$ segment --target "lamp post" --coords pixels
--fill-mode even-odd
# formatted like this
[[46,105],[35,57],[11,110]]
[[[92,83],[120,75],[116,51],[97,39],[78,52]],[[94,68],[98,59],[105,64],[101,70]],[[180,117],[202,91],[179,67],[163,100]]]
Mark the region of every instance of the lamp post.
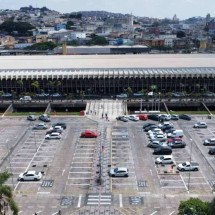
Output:
[[15,186],[14,185],[13,175],[12,170],[10,156],[10,152],[8,144],[9,139],[6,139],[6,145],[8,153],[8,158],[10,171],[12,178],[12,180],[13,190]]
[[160,111],[160,97],[161,93],[160,92],[158,93],[159,97],[158,106],[158,111]]
[[[192,138],[190,139],[191,143],[190,153],[190,157],[189,161],[191,164],[192,156],[192,150],[193,142]],[[190,187],[190,181],[191,171],[189,171],[188,182],[188,184],[187,189],[189,193]]]

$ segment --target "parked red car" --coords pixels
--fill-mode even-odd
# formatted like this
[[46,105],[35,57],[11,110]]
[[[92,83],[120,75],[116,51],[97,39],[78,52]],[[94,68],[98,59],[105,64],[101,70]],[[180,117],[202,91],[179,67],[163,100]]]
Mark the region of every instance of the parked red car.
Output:
[[167,141],[168,143],[176,141],[182,141],[182,139],[178,137],[174,137],[176,138],[168,138]]
[[148,120],[148,115],[146,114],[141,114],[137,117],[139,117],[139,120],[144,120],[144,121]]
[[98,134],[90,130],[85,130],[85,131],[81,133],[81,137],[84,138],[97,138],[98,135],[96,135]]

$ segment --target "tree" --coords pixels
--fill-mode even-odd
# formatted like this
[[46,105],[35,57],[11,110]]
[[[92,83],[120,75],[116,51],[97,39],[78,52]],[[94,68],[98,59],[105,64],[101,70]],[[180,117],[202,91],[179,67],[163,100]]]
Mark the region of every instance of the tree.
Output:
[[35,81],[31,83],[31,86],[34,87],[34,93],[36,89],[37,91],[40,87],[40,85],[38,81]]
[[186,37],[186,35],[184,31],[178,31],[177,34],[177,38],[181,38]]
[[56,47],[58,46],[54,43],[52,42],[44,42],[42,43],[33,44],[32,46],[25,47],[27,48],[24,49],[29,50],[52,50]]
[[23,92],[23,82],[20,78],[18,81],[17,79],[17,83],[20,87],[20,92]]
[[201,200],[197,198],[191,198],[186,201],[181,201],[179,207],[178,211],[178,215],[186,215],[184,214],[191,215],[208,215],[209,213],[209,207],[210,203],[206,202],[204,202]]
[[18,215],[19,210],[18,207],[13,198],[12,190],[9,186],[4,184],[9,178],[11,175],[11,174],[7,172],[2,172],[4,173],[0,173],[0,202],[4,204],[0,204],[0,214],[6,214],[7,207],[9,206],[12,211],[13,211],[13,215]]
[[81,90],[80,92],[80,96],[83,101],[84,95],[85,97],[85,92]]
[[71,30],[71,26],[74,26],[74,23],[72,21],[68,21],[66,25],[66,29],[69,30]]
[[151,85],[150,88],[153,92],[157,91],[157,85]]
[[133,92],[131,88],[132,87],[128,87],[126,90],[128,97],[130,97],[131,96]]
[[0,30],[3,31],[4,31],[11,35],[15,34],[16,31],[18,35],[22,36],[26,36],[30,35],[29,29],[30,30],[31,30],[35,27],[30,24],[31,23],[25,22],[14,22],[9,20],[4,22],[0,25]]
[[86,44],[90,45],[108,45],[108,42],[105,37],[99,36],[95,36],[97,35],[93,36],[91,40]]
[[215,198],[213,198],[213,199],[209,204],[209,215],[214,215],[215,213]]

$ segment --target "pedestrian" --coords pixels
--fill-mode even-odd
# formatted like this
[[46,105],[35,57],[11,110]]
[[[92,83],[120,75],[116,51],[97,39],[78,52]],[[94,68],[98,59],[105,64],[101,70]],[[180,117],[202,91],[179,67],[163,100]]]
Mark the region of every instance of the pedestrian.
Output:
[[102,114],[102,120],[103,118],[103,112]]
[[94,112],[95,114],[96,116],[96,111]]
[[105,117],[107,118],[107,113],[105,113]]
[[59,210],[58,215],[61,215],[61,213],[62,215],[61,210]]

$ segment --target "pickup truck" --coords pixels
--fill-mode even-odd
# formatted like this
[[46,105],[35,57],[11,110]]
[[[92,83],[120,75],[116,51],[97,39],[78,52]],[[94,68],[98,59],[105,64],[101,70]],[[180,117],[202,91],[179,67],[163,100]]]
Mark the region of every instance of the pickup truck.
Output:
[[199,169],[199,164],[194,162],[189,163],[191,162],[185,162],[180,164],[177,166],[177,169],[180,171],[198,171]]

